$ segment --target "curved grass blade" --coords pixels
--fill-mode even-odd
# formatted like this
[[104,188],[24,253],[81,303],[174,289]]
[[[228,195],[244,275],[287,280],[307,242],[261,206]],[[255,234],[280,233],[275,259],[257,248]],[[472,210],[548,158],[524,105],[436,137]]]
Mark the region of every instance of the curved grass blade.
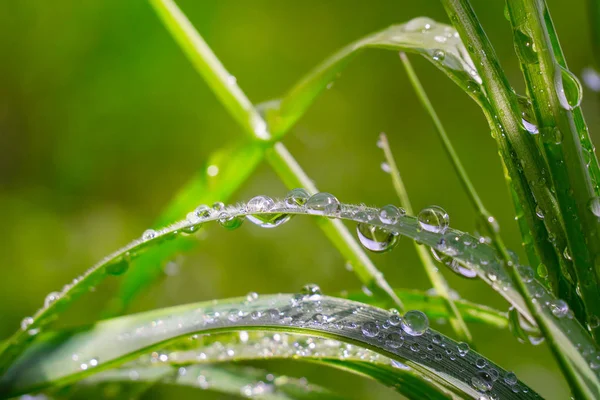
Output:
[[107,383],[118,383],[137,384],[158,381],[157,384],[184,386],[237,396],[268,400],[299,400],[310,399],[343,400],[342,396],[337,395],[321,387],[309,383],[304,380],[281,375],[277,376],[257,368],[228,365],[215,366],[209,365],[194,365],[177,368],[167,365],[147,367],[125,368],[106,371],[92,376],[78,383],[77,387],[94,386]]
[[[536,321],[531,315],[505,266],[493,247],[481,242],[474,236],[449,228],[437,232],[423,228],[415,217],[403,215],[398,211],[397,215],[386,214],[386,218],[380,217],[381,210],[367,207],[341,204],[329,196],[324,196],[335,206],[323,209],[315,206],[311,200],[304,206],[290,200],[277,202],[265,196],[261,199],[268,204],[258,210],[253,202],[218,210],[202,208],[202,214],[190,213],[189,218],[158,231],[146,232],[144,236],[110,255],[90,269],[73,284],[66,286],[64,291],[53,295],[53,301],[46,304],[34,316],[27,326],[15,333],[6,343],[2,360],[7,366],[25,348],[29,339],[39,331],[40,327],[65,309],[74,299],[104,278],[114,266],[127,261],[164,241],[177,240],[195,231],[204,223],[217,220],[224,226],[235,227],[240,225],[246,215],[250,215],[249,219],[262,226],[273,227],[285,222],[293,215],[309,214],[349,220],[378,227],[384,230],[409,237],[435,249],[440,253],[452,257],[465,267],[473,269],[481,279],[492,287],[516,308],[533,325]],[[582,326],[574,319],[565,303],[558,300],[534,279],[534,272],[529,267],[513,265],[509,268],[516,268],[530,296],[535,299],[535,305],[544,317],[544,323],[550,326],[549,333],[561,347],[592,393],[600,392],[598,380],[600,370],[595,368],[599,353],[597,348]]]
[[437,384],[431,380],[424,380],[421,374],[406,365],[399,363],[368,349],[334,340],[302,335],[292,335],[281,332],[272,333],[257,331],[241,331],[233,333],[212,335],[188,338],[175,342],[166,349],[153,352],[125,365],[129,368],[145,367],[153,365],[169,364],[175,366],[199,365],[260,360],[285,359],[293,359],[344,370],[373,379],[387,386],[395,388],[397,392],[409,398],[420,399],[450,399],[458,396],[451,389]]
[[[250,142],[224,148],[212,154],[196,174],[177,194],[157,220],[153,226],[157,228],[185,217],[186,213],[199,203],[210,204],[219,201],[227,201],[233,194],[248,178],[263,159],[265,147],[264,143]],[[190,250],[199,243],[191,237],[189,238],[171,242],[150,250],[139,257],[132,263],[120,286],[118,294],[111,301],[107,314],[112,315],[121,314],[136,295],[145,287],[157,279],[162,274],[164,261],[171,259],[178,253]]]
[[429,18],[419,17],[404,24],[391,26],[381,31],[371,34],[348,45],[327,59],[307,75],[286,94],[281,100],[278,107],[270,109],[267,113],[267,118],[271,132],[274,138],[279,138],[289,130],[313,102],[316,97],[335,79],[353,57],[361,51],[368,48],[376,48],[420,54],[430,61],[453,80],[471,96],[480,102],[482,94],[481,80],[473,63],[455,29],[451,26],[437,22]]
[[508,399],[532,399],[540,397],[521,382],[514,382],[512,375],[474,351],[460,352],[458,343],[423,325],[412,324],[392,313],[359,303],[311,293],[308,294],[261,296],[251,299],[233,299],[180,306],[107,320],[78,331],[42,335],[0,379],[0,393],[9,396],[41,389],[49,385],[65,385],[132,360],[142,354],[196,334],[259,330],[297,333],[337,340],[361,346],[415,369],[441,384],[453,386],[465,396],[477,399],[484,395]]

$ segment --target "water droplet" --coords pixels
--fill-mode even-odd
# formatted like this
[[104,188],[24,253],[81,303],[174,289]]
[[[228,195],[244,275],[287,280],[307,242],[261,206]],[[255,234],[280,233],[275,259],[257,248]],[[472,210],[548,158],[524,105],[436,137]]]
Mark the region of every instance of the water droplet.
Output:
[[553,315],[558,318],[562,318],[564,317],[568,314],[569,310],[568,304],[565,301],[560,299],[555,299],[557,300],[552,300],[549,304],[549,306],[551,310]]
[[390,205],[383,206],[379,212],[379,218],[383,223],[388,224],[395,224],[399,221],[401,216],[405,215],[405,211],[400,209],[395,206],[390,204]]
[[526,97],[518,95],[517,99],[519,107],[522,117],[522,123],[524,127],[529,133],[534,134],[538,134],[539,132],[535,115],[530,100]]
[[468,344],[464,342],[460,342],[457,346],[458,352],[461,357],[463,357],[469,352],[470,348]]
[[537,273],[539,277],[544,279],[548,277],[548,271],[547,267],[543,264],[539,264],[537,268]]
[[539,62],[537,53],[534,42],[530,36],[519,28],[514,31],[514,39],[517,50],[517,53],[521,61],[526,64],[533,64]]
[[429,326],[429,322],[426,315],[420,311],[412,310],[407,312],[404,316],[402,320],[401,326],[404,332],[412,336],[419,336],[425,333]]
[[256,196],[247,203],[247,213],[248,211],[247,219],[251,222],[263,228],[273,228],[281,225],[290,220],[291,216],[288,214],[277,213],[259,214],[253,214],[256,213],[263,213],[270,210],[275,207],[275,202],[269,196]]
[[246,297],[247,302],[251,302],[256,301],[259,297],[259,295],[255,292],[249,292]]
[[120,275],[124,273],[128,270],[129,266],[129,260],[125,257],[121,257],[107,265],[105,270],[107,274],[116,276]]
[[389,164],[390,163],[384,162],[383,161],[380,165],[381,170],[386,173],[391,173],[391,168]]
[[593,197],[588,203],[588,207],[591,212],[597,217],[600,217],[600,197]]
[[156,231],[152,229],[147,229],[149,230],[144,231],[142,235],[142,240],[147,241],[152,239],[156,237],[157,233]]
[[535,209],[536,216],[540,219],[544,219],[544,214],[542,210],[539,206],[536,206],[536,211]]
[[580,105],[582,97],[582,89],[581,84],[577,78],[573,73],[559,65],[556,66],[555,77],[554,81],[555,87],[559,101],[562,107],[567,110],[572,110]]
[[216,211],[223,211],[225,208],[225,204],[222,202],[217,202],[213,203],[212,209]]
[[379,333],[380,331],[376,323],[372,322],[367,322],[363,324],[361,328],[362,332],[365,337],[376,337]]
[[311,196],[306,203],[306,208],[309,214],[330,216],[334,216],[340,211],[341,207],[339,200],[336,197],[329,193],[324,192],[320,192]]
[[429,232],[440,233],[444,233],[447,229],[449,225],[449,216],[444,209],[438,206],[431,206],[420,211],[418,215],[418,221],[421,228]]
[[403,345],[404,339],[401,335],[395,332],[394,332],[387,335],[385,341],[385,345],[391,348],[395,349],[399,348]]
[[232,230],[237,228],[241,226],[243,222],[243,218],[240,217],[235,215],[231,215],[224,211],[219,214],[219,218],[218,221],[220,225],[229,230]]
[[446,55],[446,54],[443,50],[439,49],[435,49],[437,50],[434,50],[432,56],[433,60],[438,61],[443,61]]
[[488,373],[484,371],[479,371],[476,375],[471,378],[471,382],[474,387],[478,390],[483,392],[487,392],[492,390],[493,385],[493,381]]
[[571,261],[572,261],[572,258],[569,250],[566,246],[563,252],[563,255],[566,260]]
[[424,17],[418,17],[411,20],[404,24],[403,30],[406,32],[421,32],[423,33],[435,28],[436,22],[430,18]]
[[320,297],[322,294],[321,290],[319,286],[311,283],[306,285],[302,288],[301,292],[305,297],[307,299],[311,299],[311,300],[317,297]]
[[505,383],[511,386],[516,384],[519,381],[514,373],[509,371],[509,372],[506,373],[504,379]]
[[361,244],[367,249],[375,253],[384,252],[392,249],[398,244],[398,235],[381,227],[364,223],[359,223],[357,226],[357,235]]
[[476,361],[476,367],[480,369],[482,369],[486,367],[487,366],[487,362],[486,360],[482,358],[478,358]]
[[57,292],[50,292],[45,298],[44,303],[44,307],[47,308],[55,302],[60,298],[60,294]]
[[199,205],[194,211],[195,215],[199,218],[206,218],[211,216],[212,210],[209,206],[205,205]]
[[306,189],[302,188],[297,188],[290,191],[286,196],[284,200],[285,204],[289,207],[293,207],[304,206],[310,197],[310,193]]
[[28,329],[31,324],[33,324],[34,320],[32,317],[25,317],[21,322],[21,324],[20,325],[22,330],[25,331]]

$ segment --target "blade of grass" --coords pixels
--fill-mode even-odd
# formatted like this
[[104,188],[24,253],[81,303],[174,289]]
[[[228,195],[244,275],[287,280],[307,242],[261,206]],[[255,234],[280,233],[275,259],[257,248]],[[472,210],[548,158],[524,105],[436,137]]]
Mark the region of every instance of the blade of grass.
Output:
[[[449,16],[463,37],[467,39],[472,49],[474,60],[482,77],[492,105],[498,112],[498,119],[517,154],[529,182],[538,182],[544,165],[528,133],[521,126],[518,117],[518,106],[516,98],[500,68],[493,49],[468,0],[442,0]],[[511,275],[529,310],[544,335],[555,358],[568,381],[575,396],[592,399],[597,391],[597,383],[594,391],[580,374],[588,368],[583,366],[584,370],[577,371],[564,350],[558,345],[562,331],[553,329],[554,327],[543,314],[520,275],[507,259],[507,272]],[[555,201],[546,185],[531,185],[530,187],[544,215],[548,231],[557,236],[558,248],[564,249],[567,243],[562,228],[562,216],[556,209]],[[510,162],[504,160],[508,167]],[[548,222],[549,216],[552,221]]]
[[[163,20],[167,28],[177,40],[185,54],[189,57],[200,74],[223,101],[226,107],[238,121],[254,121],[249,125],[245,123],[241,124],[247,134],[257,139],[265,139],[261,132],[257,132],[255,128],[257,124],[267,130],[266,123],[238,86],[228,81],[229,74],[189,21],[172,0],[150,0],[152,5]],[[396,296],[388,283],[347,229],[338,221],[328,221],[320,224],[326,235],[344,256],[353,263],[358,277],[363,283],[376,289],[374,293],[388,297],[398,308],[403,309],[402,303]],[[267,159],[277,174],[281,176],[290,189],[304,186],[310,191],[316,192],[316,187],[293,158],[282,143],[275,143],[272,152],[268,152]],[[242,115],[244,110],[248,111],[246,118]]]
[[[519,56],[528,91],[531,97],[542,138],[544,152],[549,162],[551,177],[563,218],[569,246],[562,249],[566,261],[573,264],[577,283],[585,306],[588,326],[592,320],[600,320],[600,292],[599,281],[600,271],[595,268],[595,260],[600,257],[600,221],[590,208],[590,202],[597,198],[587,164],[594,165],[596,160],[585,156],[580,137],[588,132],[583,117],[580,113],[582,127],[577,126],[573,109],[579,108],[581,88],[569,95],[568,84],[578,84],[574,75],[568,71],[557,40],[551,40],[545,21],[551,21],[545,2],[536,0],[509,0],[507,4],[514,35],[515,48]],[[577,103],[571,106],[567,96],[579,95]],[[600,336],[600,323],[591,330],[593,336]],[[562,65],[558,62],[555,52],[560,52]],[[554,51],[535,51],[534,49],[554,49]],[[548,90],[536,90],[541,87]]]
[[[195,365],[183,366],[179,368],[167,365],[125,368],[101,372],[82,381],[76,386],[80,389],[90,389],[97,390],[97,385],[109,383],[119,383],[131,385],[138,385],[148,382],[171,386],[185,386],[223,394],[269,400],[295,400],[312,399],[341,400],[345,398],[313,384],[309,384],[306,380],[293,378],[282,375],[274,376],[266,371],[248,366],[226,365],[217,366],[209,365]],[[83,394],[91,394],[82,390]]]
[[[486,361],[488,369],[495,369],[499,376],[506,376],[506,371],[473,350],[450,361],[446,349],[457,349],[458,343],[431,329],[427,329],[420,335],[412,336],[394,327],[383,342],[368,329],[378,329],[395,314],[363,304],[325,296],[274,295],[260,296],[249,303],[245,298],[186,305],[107,320],[85,329],[57,334],[40,336],[33,347],[0,379],[0,393],[6,396],[44,388],[49,384],[58,385],[70,384],[96,373],[116,366],[195,334],[258,330],[268,332],[281,332],[305,334],[357,345],[406,365],[430,377],[443,386],[452,386],[468,397],[479,398],[480,393],[471,381],[474,376],[484,380],[489,395],[495,394],[504,399],[532,399],[540,397],[519,381],[516,387],[521,389],[517,395],[513,391],[514,385],[509,385],[503,378],[493,381],[476,366],[476,359]],[[431,352],[443,357],[424,357],[415,348],[432,348]],[[73,353],[77,355],[79,362],[72,362]],[[403,339],[398,339],[401,331],[405,334]]]
[[[459,339],[472,344],[472,336],[459,311],[450,293],[450,288],[447,282],[436,266],[428,249],[423,246],[413,242],[415,248],[427,275],[433,287],[438,295],[444,299],[450,315],[450,323],[454,331]],[[396,193],[400,201],[400,205],[405,209],[408,214],[414,214],[410,200],[388,142],[387,136],[383,133],[379,137],[378,145],[382,148],[387,163],[390,169],[390,173]]]

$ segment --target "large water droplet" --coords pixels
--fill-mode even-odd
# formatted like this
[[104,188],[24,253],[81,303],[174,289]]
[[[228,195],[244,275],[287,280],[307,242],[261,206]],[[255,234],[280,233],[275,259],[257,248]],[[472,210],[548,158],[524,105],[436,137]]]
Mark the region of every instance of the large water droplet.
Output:
[[579,106],[582,98],[582,89],[581,84],[574,74],[561,66],[557,65],[555,73],[555,80],[554,78],[555,88],[560,104],[564,109],[571,110]]
[[442,208],[438,206],[431,206],[420,211],[418,215],[418,221],[421,228],[429,232],[440,233],[444,233],[447,229],[449,225],[449,216],[446,211]]
[[152,239],[156,237],[157,233],[156,231],[152,229],[147,229],[149,230],[144,231],[142,235],[142,240],[147,241]]
[[324,192],[320,192],[311,196],[306,203],[306,208],[309,214],[331,216],[337,215],[341,208],[341,205],[339,201],[336,197],[329,193]]
[[194,211],[195,215],[199,218],[206,218],[210,216],[213,210],[208,206],[206,205],[199,205]]
[[246,206],[248,214],[247,219],[251,222],[263,228],[271,228],[276,227],[288,221],[292,217],[288,214],[277,213],[259,214],[253,214],[256,213],[263,213],[270,210],[276,206],[274,200],[267,196],[256,196],[249,201]]
[[384,252],[392,249],[398,244],[398,235],[393,232],[387,230],[377,226],[364,223],[359,223],[357,226],[357,234],[360,242],[365,248],[373,252]]
[[563,300],[559,299],[555,299],[557,300],[552,300],[549,304],[549,306],[554,316],[558,318],[562,318],[564,317],[568,314],[569,310],[568,304]]
[[115,260],[109,264],[107,265],[105,270],[107,274],[112,275],[116,275],[114,276],[120,275],[126,272],[129,266],[129,261],[127,257],[120,257],[119,259]]
[[363,324],[361,328],[362,332],[365,337],[376,337],[379,333],[380,331],[376,323],[372,322],[367,322]]
[[403,318],[401,324],[403,331],[412,336],[419,336],[424,334],[429,326],[429,322],[427,316],[423,312],[415,310],[411,310],[406,313]]
[[218,221],[220,225],[229,230],[232,230],[237,228],[242,225],[243,221],[242,217],[230,214],[228,212],[224,211],[219,214],[219,218]]
[[479,371],[476,375],[471,378],[471,382],[474,387],[478,390],[483,392],[487,392],[492,390],[493,385],[493,381],[491,377],[487,372],[483,371]]
[[529,133],[534,134],[538,134],[539,132],[536,119],[531,102],[527,97],[522,96],[518,95],[517,98],[518,103],[522,118],[522,123],[524,127]]
[[379,213],[379,218],[383,223],[388,224],[396,224],[400,219],[400,217],[406,214],[405,210],[399,208],[395,206],[390,204],[382,207]]
[[434,259],[447,266],[455,273],[463,277],[471,279],[477,278],[477,271],[463,266],[458,261],[451,257],[438,251],[431,247],[431,252],[434,258]]
[[310,193],[306,189],[302,188],[297,188],[290,191],[286,196],[284,200],[285,204],[289,207],[293,207],[304,206],[310,197]]
[[517,49],[517,53],[521,61],[526,64],[531,64],[539,62],[537,53],[534,42],[530,36],[526,33],[519,29],[514,30],[514,37],[515,45]]
[[588,207],[591,212],[597,217],[600,217],[600,197],[593,197],[588,203]]

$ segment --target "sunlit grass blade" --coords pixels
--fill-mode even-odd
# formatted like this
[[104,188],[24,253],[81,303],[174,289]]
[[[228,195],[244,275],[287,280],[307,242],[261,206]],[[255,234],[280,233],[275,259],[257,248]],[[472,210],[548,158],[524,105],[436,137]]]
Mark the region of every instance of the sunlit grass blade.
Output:
[[[414,242],[415,248],[427,275],[433,287],[440,296],[445,300],[450,316],[450,323],[458,338],[469,343],[472,343],[472,336],[469,330],[451,297],[450,288],[447,282],[443,276],[439,271],[428,249]],[[400,201],[400,205],[405,209],[408,214],[414,215],[410,200],[388,142],[387,136],[383,133],[379,137],[378,145],[383,151],[389,170],[395,190]]]
[[[245,299],[234,299],[181,306],[122,317],[100,322],[91,327],[71,332],[42,335],[0,380],[0,392],[6,396],[42,389],[49,384],[58,385],[69,384],[91,375],[135,359],[140,355],[195,334],[258,330],[268,332],[284,332],[305,334],[359,345],[423,373],[443,385],[451,385],[468,397],[479,399],[482,393],[505,399],[531,399],[540,397],[522,383],[507,379],[507,372],[474,351],[459,351],[458,343],[414,320],[402,320],[395,314],[363,304],[311,293],[296,295],[260,296],[249,301]],[[75,354],[78,361],[72,361]]]
[[[177,194],[157,220],[153,227],[158,228],[172,222],[185,217],[188,212],[200,204],[206,204],[210,205],[218,201],[228,201],[236,190],[244,183],[263,159],[265,145],[261,143],[252,142],[224,148],[210,156],[203,166]],[[164,263],[181,252],[189,250],[197,245],[197,240],[190,238],[168,243],[149,251],[138,258],[129,266],[129,271],[121,283],[117,296],[112,299],[108,313],[113,315],[122,313],[138,293],[162,275]]]
[[[164,22],[168,30],[177,40],[185,54],[189,57],[198,71],[217,95],[221,98],[228,111],[240,122],[246,134],[256,140],[263,140],[270,135],[268,126],[260,114],[237,85],[236,82],[231,83],[225,78],[231,76],[189,21],[172,0],[152,0],[151,3]],[[390,298],[390,303],[402,310],[402,302],[397,298],[382,274],[376,267],[344,226],[338,221],[325,221],[320,224],[326,235],[347,260],[353,264],[355,273],[364,284],[372,288],[376,295]],[[302,186],[313,192],[318,191],[313,183],[283,144],[270,142],[273,147],[267,154],[267,159],[275,171],[287,185],[290,189]],[[242,115],[244,110],[248,111],[246,116]],[[253,121],[249,126],[245,121]]]
[[312,399],[341,400],[345,398],[313,384],[309,384],[306,380],[294,378],[282,375],[276,376],[266,371],[248,366],[222,365],[218,366],[206,365],[193,365],[177,367],[166,365],[118,369],[102,372],[92,376],[80,382],[77,386],[80,390],[79,396],[85,393],[85,389],[97,390],[97,386],[101,384],[114,383],[129,385],[136,385],[155,382],[159,385],[184,386],[195,388],[200,391],[209,391],[222,394],[268,400],[299,400]]
[[301,81],[291,88],[281,100],[278,108],[271,109],[267,114],[268,120],[272,135],[276,138],[281,137],[300,118],[315,99],[338,75],[355,55],[363,49],[375,48],[416,53],[422,55],[445,73],[472,97],[479,101],[483,98],[481,87],[481,79],[464,46],[454,28],[425,17],[418,17],[404,24],[391,26],[383,30],[364,37],[348,45],[327,59],[305,76]]

